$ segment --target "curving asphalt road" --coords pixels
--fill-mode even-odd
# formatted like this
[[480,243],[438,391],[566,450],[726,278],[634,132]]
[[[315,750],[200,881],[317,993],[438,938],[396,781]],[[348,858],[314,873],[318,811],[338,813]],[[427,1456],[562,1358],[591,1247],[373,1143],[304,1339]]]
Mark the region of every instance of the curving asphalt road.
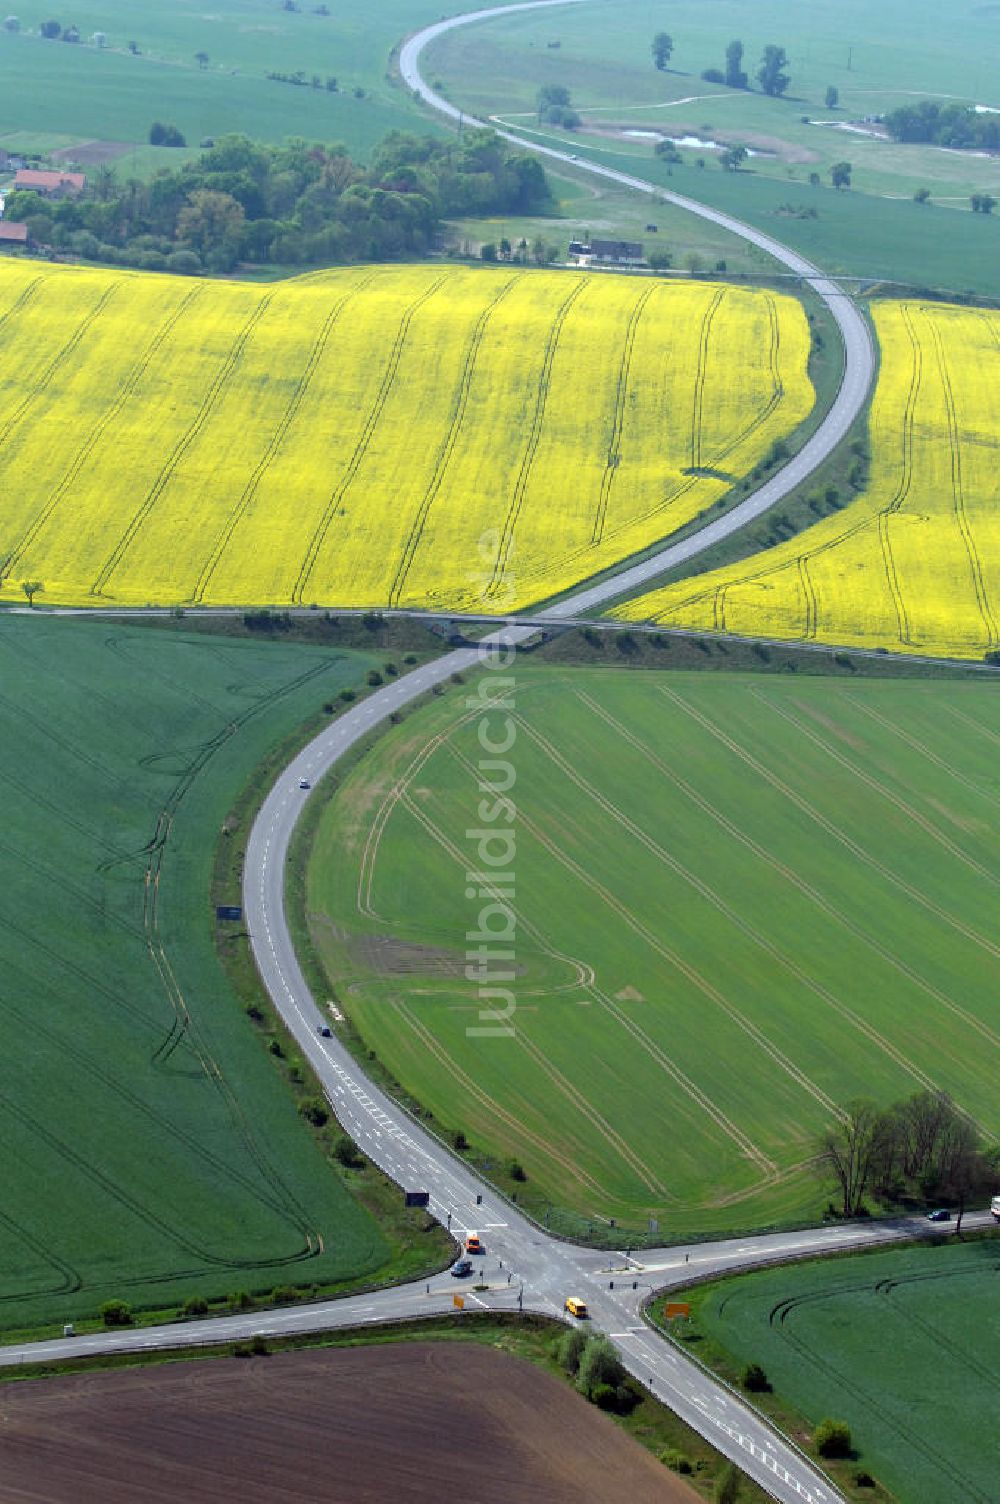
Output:
[[[814,1229],[800,1233],[645,1251],[638,1261],[560,1243],[527,1219],[372,1083],[336,1036],[336,1022],[311,996],[294,951],[284,912],[284,880],[291,837],[312,785],[386,718],[438,684],[476,668],[492,645],[512,648],[532,635],[538,621],[578,616],[690,558],[767,509],[809,473],[843,437],[863,405],[875,370],[868,328],[848,298],[810,263],[766,236],[724,214],[600,165],[573,161],[573,165],[676,204],[751,240],[805,280],[829,304],[843,336],[846,355],[843,385],[826,419],[799,455],[757,492],[716,522],[611,579],[581,590],[524,624],[510,623],[477,649],[459,649],[384,687],[332,723],[285,770],[261,807],[250,836],[245,861],[244,904],[255,961],[273,1001],[320,1080],[341,1123],[373,1160],[403,1188],[429,1191],[432,1213],[459,1237],[474,1228],[483,1236],[487,1254],[478,1262],[487,1292],[466,1292],[470,1308],[525,1309],[559,1317],[567,1294],[587,1299],[594,1326],[609,1334],[630,1371],[725,1454],[735,1459],[773,1498],[792,1504],[832,1504],[841,1498],[813,1464],[758,1417],[744,1402],[643,1321],[642,1308],[652,1291],[680,1286],[693,1276],[927,1233],[925,1222]],[[259,1332],[281,1334],[437,1314],[450,1309],[459,1283],[445,1274],[427,1282],[300,1308],[114,1333],[0,1349],[0,1365],[116,1351],[229,1341]],[[403,79],[431,105],[454,117],[459,113],[424,84],[416,64],[425,45],[448,29],[510,12],[581,0],[535,0],[533,4],[472,13],[432,25],[406,42],[399,57]],[[556,160],[571,162],[569,155],[502,132],[510,140]],[[326,1023],[334,1030],[328,1039],[318,1031]]]
[[[490,122],[486,123],[508,141],[541,156],[616,183],[675,206],[723,228],[763,250],[797,276],[826,303],[840,331],[844,349],[844,367],[840,389],[823,422],[797,454],[766,483],[727,513],[682,541],[665,547],[610,579],[577,591],[542,614],[558,619],[567,614],[579,615],[649,584],[669,568],[684,563],[754,520],[784,498],[819,466],[845,436],[865,405],[875,374],[875,356],[868,325],[849,296],[814,264],[773,238],[734,217],[645,180],[536,142]],[[431,42],[455,28],[524,11],[591,2],[587,0],[530,0],[524,3],[475,11],[439,21],[408,38],[400,50],[399,69],[404,83],[429,106],[453,120],[468,123],[474,119],[447,101],[425,82],[418,67],[421,54]]]

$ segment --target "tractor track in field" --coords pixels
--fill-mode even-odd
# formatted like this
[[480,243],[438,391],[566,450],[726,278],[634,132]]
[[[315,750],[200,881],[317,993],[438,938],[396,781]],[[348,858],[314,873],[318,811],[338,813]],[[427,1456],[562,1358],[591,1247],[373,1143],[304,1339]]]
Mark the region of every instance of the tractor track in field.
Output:
[[124,379],[114,398],[104,409],[43,505],[17,541],[8,560],[7,568],[12,569],[31,546],[61,502],[67,495],[81,470],[109,426],[132,396],[153,360],[176,325],[203,293],[203,287],[196,287],[180,300],[176,307],[168,313]]
[[531,473],[541,438],[552,372],[563,327],[574,305],[587,288],[587,283],[582,279],[574,285],[557,310],[545,341],[542,365],[538,379],[537,394],[526,444],[511,498],[500,532],[492,580],[486,592],[488,596],[498,591],[507,567],[515,530],[523,505]]
[[[936,1083],[863,1017],[833,993],[729,904],[710,886],[675,858],[595,787],[586,781],[550,741],[539,734],[535,728],[519,718],[523,730],[545,753],[548,758],[583,794],[588,802],[604,810],[630,837],[669,869],[788,974],[869,1041],[889,1056],[897,1066],[927,1090],[936,1090]],[[822,1102],[831,1116],[843,1119],[846,1115],[826,1094],[822,1094]]]
[[883,961],[993,1046],[1000,1049],[1000,1035],[941,991],[834,905],[816,888],[727,817],[691,783],[682,777],[639,738],[584,691],[576,690],[577,697],[684,795],[688,800],[735,840],[816,906],[817,910],[867,947]]
[[930,326],[944,397],[950,443],[951,475],[955,514],[967,556],[977,603],[989,648],[994,647],[998,637],[997,621],[990,602],[982,560],[978,550],[965,503],[962,464],[962,444],[950,371],[938,323],[931,321]]
[[222,558],[240,522],[252,505],[262,481],[276,458],[305,399],[312,380],[324,355],[331,336],[345,309],[378,275],[373,272],[353,285],[328,313],[315,339],[281,417],[271,433],[267,443],[240,495],[225,522],[203,565],[191,597],[196,604],[202,602]]
[[395,383],[411,324],[417,313],[450,279],[446,273],[430,283],[403,311],[389,354],[380,384],[353,452],[309,540],[292,593],[292,602],[300,605],[332,522],[361,468]]
[[896,794],[880,780],[859,767],[787,708],[779,706],[771,699],[765,700],[757,689],[750,687],[750,693],[755,699],[766,703],[771,710],[857,781],[887,802],[957,861],[967,867],[980,878],[995,886],[1000,886],[1000,874],[977,861],[903,797]]
[[388,593],[389,607],[397,606],[424,531],[427,518],[442,485],[462,429],[481,346],[494,312],[522,278],[519,274],[508,279],[480,313],[465,352],[454,405],[446,434],[438,453],[431,479],[419,504],[402,549],[396,572]]
[[[587,1118],[591,1125],[616,1153],[620,1154],[640,1177],[648,1182],[656,1180],[654,1174],[639,1158],[631,1147],[591,1105],[584,1111],[576,1088],[572,1087],[573,1096],[566,1088],[572,1084],[550,1076],[560,1093]],[[466,856],[432,818],[408,794],[404,794],[403,803],[408,812],[464,872],[467,866]],[[556,1159],[577,1180],[584,1181],[593,1195],[606,1194],[603,1187],[583,1170],[577,1161],[562,1156],[552,1145],[552,1141],[535,1135],[522,1126],[518,1130],[535,1141],[537,1147],[551,1160]],[[549,946],[540,930],[497,887],[494,891],[497,901],[509,906],[516,917],[519,927],[532,936],[541,949],[553,959],[566,961],[571,960]],[[492,1112],[505,1113],[494,1098],[488,1097]],[[475,770],[457,753],[461,764],[476,777]],[[454,1061],[454,1070],[467,1074]]]
[[[318,1076],[340,1122],[399,1185],[425,1184],[433,1217],[448,1225],[490,1227],[489,1239],[520,1278],[519,1301],[544,1314],[560,1313],[567,1288],[588,1298],[595,1329],[608,1333],[629,1370],[783,1504],[835,1504],[841,1496],[817,1466],[741,1401],[640,1321],[645,1296],[602,1278],[605,1256],[553,1240],[450,1153],[367,1078],[340,1040],[316,1035],[322,1016],[303,977],[284,915],[284,873],[291,837],[306,802],[297,780],[321,775],[390,715],[454,674],[480,663],[482,648],[454,650],[383,687],[337,720],[291,761],[263,802],[249,835],[244,872],[244,902],[255,960],[276,1007]],[[573,162],[573,166],[672,203],[734,231],[781,261],[827,302],[844,340],[845,362],[841,387],[820,427],[782,470],[725,516],[613,576],[581,589],[544,613],[554,623],[640,588],[767,511],[821,463],[850,428],[867,398],[875,368],[868,327],[838,286],[803,257],[731,217],[612,169]],[[456,118],[460,113],[424,82],[417,63],[424,47],[443,32],[505,11],[465,14],[430,25],[404,43],[398,57],[400,77],[435,109]],[[785,1239],[765,1237],[739,1259],[786,1257],[845,1244],[837,1229],[819,1229]],[[322,1328],[357,1321],[358,1302],[349,1300],[270,1317],[271,1330]],[[375,1319],[410,1309],[428,1314],[444,1308],[444,1297],[427,1298],[423,1284],[369,1298]],[[206,1322],[199,1331],[203,1341],[222,1341],[257,1325],[259,1315]],[[135,1347],[137,1337],[117,1333],[75,1341],[74,1353]],[[507,650],[529,639],[534,628],[512,622],[493,638]],[[916,1232],[870,1226],[847,1234],[861,1244]],[[569,164],[570,155],[504,132],[518,147]],[[649,1288],[669,1285],[663,1251],[653,1250]],[[144,1345],[170,1346],[173,1329],[147,1328],[140,1336]],[[54,1355],[67,1346],[58,1342],[23,1348],[16,1357]],[[501,1304],[508,1291],[486,1296],[483,1303]]]
[[100,595],[119,566],[124,556],[170,483],[181,461],[202,432],[212,413],[239,367],[245,347],[268,310],[273,294],[268,294],[260,300],[236,335],[227,355],[217,370],[193,419],[174,445],[147,494],[102,565],[90,588],[91,595]]
[[659,686],[658,691],[699,724],[768,782],[830,836],[849,851],[859,862],[877,872],[879,876],[995,958],[1000,958],[1000,944],[996,943],[941,907],[867,851],[756,758],[708,718],[681,699],[674,691]]
[[641,293],[631,311],[627,326],[616,386],[615,403],[607,457],[591,539],[592,545],[599,545],[602,540],[612,487],[618,472],[634,348],[639,325],[646,307],[655,290],[654,284]]
[[[722,469],[724,462],[767,422],[779,405],[784,394],[779,365],[780,331],[776,306],[770,294],[762,294],[768,305],[770,334],[769,345],[769,367],[771,375],[771,394],[756,408],[739,429],[712,454],[708,465],[702,464],[701,469]],[[700,483],[701,475],[687,474],[672,489],[653,505],[609,528],[602,522],[600,544],[608,544],[629,529],[645,523],[674,507]],[[565,550],[560,557],[562,566],[588,556],[596,545],[593,536],[587,543]],[[517,576],[520,583],[546,578],[546,566],[518,566]],[[708,593],[704,591],[691,599],[700,600]],[[584,587],[577,586],[573,593]]]
[[[26,413],[46,391],[52,380],[66,361],[76,350],[92,326],[96,322],[121,285],[119,281],[113,281],[82,318],[42,371],[31,388],[23,397],[9,417],[0,424],[0,451],[5,450],[12,433],[22,421]],[[34,283],[29,292],[39,284]]]

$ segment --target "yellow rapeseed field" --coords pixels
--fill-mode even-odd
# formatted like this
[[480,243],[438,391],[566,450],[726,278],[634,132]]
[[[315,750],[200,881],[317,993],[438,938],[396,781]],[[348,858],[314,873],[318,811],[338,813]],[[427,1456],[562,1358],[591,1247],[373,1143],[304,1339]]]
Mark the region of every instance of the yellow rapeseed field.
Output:
[[12,262],[0,265],[0,600],[21,599],[24,580],[41,580],[46,604],[407,605],[507,609],[549,597],[671,533],[715,501],[809,413],[808,326],[799,303],[767,292],[513,267],[387,266],[318,273],[268,287]]
[[871,472],[866,490],[848,506],[769,552],[635,599],[617,615],[734,632],[976,658],[997,645],[1000,631],[1000,313],[934,304],[885,301],[875,306],[874,318],[881,349],[881,368],[871,414]]

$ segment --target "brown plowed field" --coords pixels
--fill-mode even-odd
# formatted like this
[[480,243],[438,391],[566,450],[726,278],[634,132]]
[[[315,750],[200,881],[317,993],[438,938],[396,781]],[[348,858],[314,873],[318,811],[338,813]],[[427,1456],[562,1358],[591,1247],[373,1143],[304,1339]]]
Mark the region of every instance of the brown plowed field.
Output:
[[365,1348],[287,1353],[245,1360],[217,1359],[5,1385],[0,1392],[0,1499],[5,1504],[229,1504],[304,1504],[308,1501],[342,1501],[346,1504],[437,1504],[445,1497],[489,1504],[692,1504],[697,1496],[566,1385],[523,1360],[470,1344],[412,1342]]

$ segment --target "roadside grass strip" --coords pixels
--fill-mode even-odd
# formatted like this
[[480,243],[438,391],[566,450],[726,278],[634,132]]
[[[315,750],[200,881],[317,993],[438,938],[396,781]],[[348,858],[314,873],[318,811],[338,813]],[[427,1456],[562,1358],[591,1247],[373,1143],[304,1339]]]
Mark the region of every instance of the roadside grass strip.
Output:
[[546,599],[669,535],[718,501],[812,411],[808,323],[798,301],[766,291],[508,267],[382,266],[317,273],[267,287],[68,267],[45,270],[17,262],[0,265],[0,601],[23,601],[22,580],[42,580],[45,603],[55,605],[391,605],[480,609],[512,575],[517,593],[499,603],[504,610]]
[[[856,682],[519,665],[514,726],[516,885],[484,878],[475,903],[465,893],[480,799],[476,725],[464,692],[438,698],[382,737],[325,808],[310,859],[307,901],[314,947],[363,1042],[446,1133],[464,1132],[482,1164],[521,1162],[528,1180],[513,1186],[522,1205],[641,1230],[651,1215],[673,1234],[733,1230],[817,1215],[827,1198],[808,1166],[818,1134],[856,1096],[890,1102],[919,1088],[945,1088],[988,1133],[997,1129],[994,1083],[1000,1052],[994,1005],[1000,958],[995,932],[998,711],[989,685],[941,681]],[[515,1028],[511,1038],[478,1038],[478,989],[466,975],[468,935],[482,901],[509,906],[515,923]]]
[[727,632],[967,658],[978,657],[1000,645],[1000,509],[997,504],[997,466],[1000,455],[1000,314],[948,305],[885,301],[874,304],[874,321],[881,348],[881,368],[870,416],[871,470],[866,489],[846,507],[786,543],[732,565],[649,592],[616,609],[615,616]]

